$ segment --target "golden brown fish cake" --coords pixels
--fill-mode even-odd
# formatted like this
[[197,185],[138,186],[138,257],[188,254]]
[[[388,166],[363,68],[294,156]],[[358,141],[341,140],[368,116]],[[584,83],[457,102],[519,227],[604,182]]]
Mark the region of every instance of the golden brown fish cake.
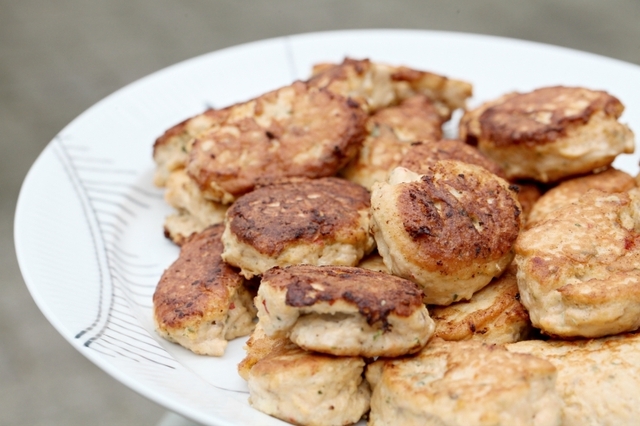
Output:
[[258,184],[289,177],[301,177],[316,178],[334,175],[356,155],[365,136],[364,126],[367,115],[357,103],[326,90],[312,87],[302,82],[296,82],[290,85],[262,95],[250,101],[215,111],[219,125],[198,137],[189,153],[187,172],[198,184],[205,198],[229,204],[238,197],[252,190]]
[[427,172],[430,167],[440,160],[455,160],[470,164],[478,165],[499,176],[505,178],[504,172],[495,162],[487,157],[475,148],[458,140],[448,139],[433,139],[415,142],[406,150],[398,166],[403,167],[419,174]]
[[528,314],[526,310],[519,300],[519,293],[517,283],[515,265],[512,264],[501,276],[473,295],[469,301],[455,303],[446,307],[430,306],[429,311],[436,324],[436,330],[434,336],[448,341],[471,340],[479,340],[485,343],[505,344],[523,340],[528,337],[532,329]]
[[428,173],[420,175],[403,168],[394,169],[388,183],[375,183],[371,196],[372,228],[378,249],[391,273],[411,280],[419,284],[425,292],[425,304],[449,305],[455,301],[470,299],[473,293],[479,290],[504,271],[513,258],[513,245],[521,227],[520,208],[516,195],[507,182],[482,167],[451,160],[443,160],[433,165]]
[[292,342],[305,349],[341,356],[397,356],[418,351],[425,345],[433,333],[434,325],[422,301],[422,293],[418,286],[411,282],[388,274],[355,267],[317,266],[300,265],[286,268],[273,268],[264,274],[255,301],[260,322],[268,336],[288,336]]
[[153,305],[154,319],[158,333],[169,341],[175,342],[198,354],[218,356],[222,356],[229,340],[249,334],[253,330],[256,311],[252,299],[252,295],[244,286],[245,280],[232,268],[224,263],[220,256],[222,250],[221,235],[223,231],[223,225],[215,225],[202,232],[194,235],[182,245],[179,258],[164,272],[153,295]]
[[346,58],[341,64],[318,64],[314,66],[313,77],[308,81],[312,86],[325,88],[335,93],[358,100],[364,104],[371,113],[383,108],[397,104],[404,100],[419,94],[427,96],[435,105],[439,113],[445,120],[449,119],[453,110],[465,107],[466,101],[472,94],[472,85],[466,82],[449,78],[429,72],[421,71],[401,66],[393,66],[385,64],[372,62],[368,59],[360,60]]
[[474,341],[447,342],[440,339],[433,339],[423,350],[414,356],[379,360],[367,366],[366,377],[372,387],[371,408],[368,426],[396,425],[411,426],[425,425],[442,426],[488,426],[498,425],[521,426],[557,426],[561,424],[561,406],[555,386],[556,370],[550,362],[530,355],[510,353],[500,345],[489,345]]
[[345,180],[333,177],[299,181],[262,187],[238,199],[227,211],[226,227],[223,238],[225,248],[222,256],[225,261],[240,268],[243,275],[248,278],[262,273],[272,267],[298,264],[355,266],[362,257],[373,250],[375,242],[369,233],[370,211],[370,195],[363,187]]
[[583,88],[555,86],[538,89],[531,92],[513,96],[484,110],[478,119],[481,131],[478,140],[478,148],[502,167],[509,179],[532,179],[542,182],[553,182],[571,176],[582,174],[611,164],[617,154],[634,152],[634,134],[627,126],[617,122],[625,107],[618,99],[602,91],[596,91]]
[[523,305],[528,309],[533,325],[549,335],[567,337],[600,337],[634,330],[640,327],[640,241],[640,191],[636,188],[626,193],[608,194],[598,190],[590,190],[575,203],[550,212],[543,221],[521,233],[516,244],[516,262],[518,266],[518,284]]
[[368,134],[358,155],[341,171],[341,175],[347,179],[370,189],[375,181],[386,181],[391,170],[396,167],[402,158],[405,151],[410,147],[409,143],[419,140],[440,139],[442,135],[441,125],[443,121],[428,98],[422,95],[417,95],[404,101],[399,105],[381,109],[374,113],[367,121],[366,126]]
[[305,351],[299,348],[289,346],[278,348],[259,359],[248,372],[247,382],[250,395],[249,402],[256,409],[270,415],[297,425],[320,426],[346,425],[356,423],[369,410],[370,390],[368,383],[363,379],[364,361],[361,357],[338,357]]
[[156,170],[154,176],[154,184],[159,187],[164,187],[171,173],[185,167],[188,159],[188,154],[197,136],[210,129],[218,123],[217,116],[213,109],[209,109],[204,112],[188,119],[172,127],[156,140],[153,147],[153,158],[156,164]]
[[578,177],[561,182],[560,184],[546,192],[535,204],[526,223],[526,227],[532,227],[543,219],[548,213],[561,207],[575,202],[590,189],[598,189],[604,192],[610,193],[625,192],[636,186],[635,179],[627,173],[613,168],[607,170]]
[[590,340],[560,341],[526,341],[505,345],[510,352],[529,354],[548,360],[558,369],[556,387],[563,402],[563,426],[571,426],[598,425],[603,426],[635,425],[640,417],[640,406],[637,400],[637,390],[640,386],[640,370],[637,366],[640,362],[640,335],[636,333]]
[[165,235],[180,246],[191,234],[199,232],[212,225],[224,222],[225,214],[228,206],[220,203],[205,199],[197,185],[186,173],[184,169],[179,169],[172,172],[166,180],[166,190],[164,196],[165,201],[178,211],[166,218],[164,226]]
[[481,128],[479,119],[483,112],[494,105],[498,105],[511,97],[518,95],[518,93],[508,93],[495,99],[486,102],[475,108],[465,111],[459,121],[459,134],[458,136],[460,140],[472,146],[477,146],[479,138],[481,134]]

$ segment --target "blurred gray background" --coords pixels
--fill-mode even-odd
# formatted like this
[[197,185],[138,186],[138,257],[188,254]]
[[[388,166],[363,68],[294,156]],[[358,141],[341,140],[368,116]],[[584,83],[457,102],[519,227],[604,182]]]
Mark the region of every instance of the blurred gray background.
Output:
[[161,68],[196,55],[254,40],[304,32],[356,28],[397,28],[446,30],[497,35],[549,43],[592,52],[640,64],[640,2],[631,0],[549,0],[529,1],[507,0],[395,0],[90,0],[0,0],[0,177],[1,288],[0,307],[0,425],[156,425],[163,417],[165,410],[116,382],[76,352],[47,322],[32,301],[19,272],[13,248],[13,216],[20,185],[31,164],[49,141],[70,121],[88,107],[119,88]]

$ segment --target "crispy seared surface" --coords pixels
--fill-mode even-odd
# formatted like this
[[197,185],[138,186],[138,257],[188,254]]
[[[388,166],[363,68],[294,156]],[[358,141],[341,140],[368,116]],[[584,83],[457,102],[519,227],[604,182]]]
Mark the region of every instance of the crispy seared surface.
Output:
[[396,67],[384,64],[372,62],[368,59],[356,60],[347,58],[340,64],[319,64],[314,67],[313,76],[308,82],[314,86],[324,88],[344,96],[364,101],[371,112],[388,106],[397,104],[403,100],[418,94],[425,95],[435,103],[441,116],[447,120],[450,116],[452,111],[458,108],[465,108],[466,99],[470,97],[472,92],[471,84],[432,73],[400,66]]
[[531,92],[509,97],[502,102],[487,108],[479,117],[482,137],[491,140],[495,146],[519,144],[543,144],[552,142],[558,138],[564,136],[571,127],[580,126],[588,122],[594,113],[602,110],[606,116],[617,118],[622,114],[624,107],[618,99],[602,91],[595,91],[582,88],[555,86],[538,89]]
[[189,154],[187,172],[198,184],[207,198],[227,203],[231,202],[237,197],[252,190],[257,184],[288,177],[305,177],[314,178],[334,175],[340,169],[356,154],[364,138],[366,114],[358,103],[324,89],[319,89],[302,82],[296,82],[291,85],[262,95],[250,101],[212,112],[220,125],[197,138]]
[[225,319],[231,297],[237,288],[242,287],[244,280],[237,271],[223,262],[220,256],[222,251],[221,235],[223,230],[223,225],[215,225],[191,237],[181,248],[180,256],[163,274],[157,286],[153,299],[155,317],[160,327],[167,330],[181,329],[205,321],[220,321]]
[[285,268],[273,268],[265,273],[262,282],[274,287],[286,289],[286,305],[299,308],[309,307],[319,302],[332,303],[340,301],[356,306],[360,314],[364,316],[369,324],[387,321],[387,317],[391,314],[401,317],[408,317],[422,306],[422,292],[417,285],[407,280],[382,273],[355,267],[344,267],[332,266],[318,267],[302,265]]
[[293,342],[304,349],[339,356],[361,356],[365,357],[388,356],[399,356],[418,351],[426,344],[433,333],[435,325],[422,301],[422,293],[415,283],[388,274],[355,267],[316,266],[300,265],[283,269],[275,267],[264,274],[255,302],[258,309],[258,318],[268,336],[287,336]]
[[461,163],[442,161],[434,166],[418,181],[401,186],[397,192],[397,211],[400,216],[406,233],[416,246],[412,256],[421,256],[423,267],[448,274],[452,273],[476,259],[497,260],[509,252],[517,237],[520,227],[520,207],[512,192],[505,189],[504,182],[496,179],[488,179],[486,174],[475,173],[478,169],[471,169],[465,174]]
[[479,119],[483,112],[492,106],[500,104],[511,97],[518,95],[518,93],[509,93],[499,97],[499,98],[486,102],[476,108],[465,111],[459,122],[459,139],[470,145],[475,146],[478,144],[478,139],[481,134],[481,128]]
[[478,165],[499,176],[505,178],[504,173],[498,164],[487,157],[475,148],[458,140],[446,139],[425,140],[412,143],[410,147],[406,150],[398,166],[406,168],[419,174],[427,173],[429,168],[437,162],[441,160],[455,160],[470,164]]
[[375,183],[372,192],[372,227],[378,250],[391,273],[411,280],[419,284],[425,292],[425,303],[447,305],[460,300],[467,300],[506,268],[513,258],[513,246],[521,226],[520,207],[513,189],[505,180],[479,166],[452,160],[442,160],[430,168],[428,174],[420,175],[399,166],[393,171],[387,183]]
[[526,226],[531,227],[541,221],[548,213],[561,207],[575,202],[583,195],[587,193],[590,189],[597,189],[609,193],[625,192],[636,186],[635,179],[627,173],[611,168],[606,170],[598,173],[594,173],[563,181],[557,186],[546,192],[535,204],[527,221]]
[[495,278],[490,284],[473,295],[469,301],[455,303],[446,307],[431,306],[429,310],[431,316],[436,323],[436,332],[433,336],[452,341],[474,339],[490,343],[511,343],[525,339],[531,330],[531,326],[528,313],[519,300],[519,294],[516,277],[516,267],[512,264],[499,278]]
[[361,216],[359,212],[369,208],[369,193],[362,187],[342,179],[334,178],[319,179],[262,187],[238,199],[227,212],[228,227],[238,240],[250,245],[262,254],[275,256],[291,243],[312,243],[335,240],[337,234],[358,229]]
[[409,143],[419,140],[439,139],[442,135],[441,125],[443,121],[428,98],[422,95],[418,95],[404,101],[399,105],[380,109],[369,118],[366,125],[368,134],[359,153],[341,173],[344,177],[365,187],[369,190],[374,182],[386,180],[391,170],[399,164],[404,152],[410,147]]

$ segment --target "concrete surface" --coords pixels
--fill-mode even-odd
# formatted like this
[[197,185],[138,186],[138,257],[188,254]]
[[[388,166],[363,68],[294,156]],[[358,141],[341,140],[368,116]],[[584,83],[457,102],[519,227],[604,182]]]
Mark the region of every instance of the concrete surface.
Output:
[[87,361],[59,336],[39,312],[24,285],[16,262],[13,245],[13,216],[20,184],[36,156],[61,128],[88,107],[113,91],[147,74],[184,59],[214,50],[258,39],[303,32],[355,28],[393,28],[436,29],[490,34],[539,41],[593,52],[640,64],[640,2],[629,0],[542,0],[538,1],[490,0],[387,1],[383,0],[208,0],[0,0],[0,187],[0,286],[0,425],[155,425],[163,418],[164,409],[127,389]]

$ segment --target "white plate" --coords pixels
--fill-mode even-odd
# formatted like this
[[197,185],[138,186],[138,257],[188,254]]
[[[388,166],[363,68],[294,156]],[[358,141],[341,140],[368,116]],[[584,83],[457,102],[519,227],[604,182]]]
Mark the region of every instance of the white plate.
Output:
[[[25,180],[19,198],[15,223],[16,250],[23,276],[36,303],[51,323],[76,349],[120,382],[171,410],[204,424],[229,425],[275,425],[284,423],[251,409],[246,386],[236,373],[244,339],[234,340],[223,358],[199,357],[156,336],[151,319],[151,295],[162,272],[177,256],[179,250],[163,237],[162,222],[171,209],[163,202],[162,193],[151,184],[154,166],[151,156],[153,142],[166,128],[211,106],[223,107],[308,76],[313,62],[342,60],[346,55],[427,70],[474,83],[472,106],[512,90],[526,91],[540,86],[562,84],[606,90],[620,98],[627,108],[621,120],[640,130],[640,67],[599,56],[541,44],[485,36],[425,31],[372,30],[331,32],[291,36],[252,43],[204,55],[157,72],[109,96],[78,117],[55,137],[36,161]],[[614,165],[635,175],[638,170],[638,154],[618,157]]]

